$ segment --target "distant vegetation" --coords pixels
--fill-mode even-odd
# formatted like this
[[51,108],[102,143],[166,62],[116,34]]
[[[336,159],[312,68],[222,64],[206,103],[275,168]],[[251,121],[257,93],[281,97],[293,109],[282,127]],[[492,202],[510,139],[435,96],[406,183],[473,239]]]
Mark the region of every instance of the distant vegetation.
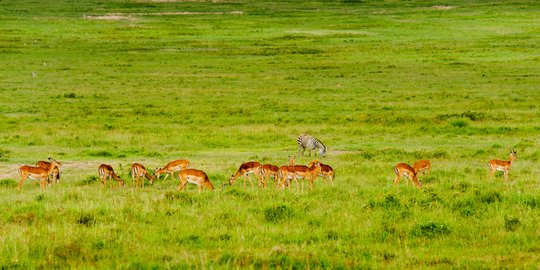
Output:
[[[539,162],[540,158],[540,93],[537,1],[437,1],[125,1],[0,1],[0,124],[2,131],[0,138],[0,268],[204,268],[300,268],[539,268],[540,257],[538,226],[540,222]],[[288,156],[297,154],[296,137],[302,133],[313,135],[328,147],[327,156],[319,159],[336,170],[334,187],[317,178],[314,191],[244,189],[239,179],[234,186],[221,187],[242,162],[251,160],[278,165],[288,164]],[[198,193],[192,184],[181,194],[176,176],[134,192],[130,189],[100,190],[96,170],[101,163],[110,164],[130,187],[129,165],[139,161],[151,171],[175,159],[189,159],[191,167],[205,171],[217,190]],[[61,183],[42,191],[35,181],[25,181],[22,192],[17,192],[17,167],[51,157],[63,162]],[[431,160],[431,174],[421,176],[422,190],[404,184],[393,186],[393,168],[399,161],[410,164],[419,159]],[[518,151],[507,183],[500,173],[489,179],[487,163],[490,159],[508,160],[509,148]],[[305,164],[316,158],[297,156],[296,164]]]

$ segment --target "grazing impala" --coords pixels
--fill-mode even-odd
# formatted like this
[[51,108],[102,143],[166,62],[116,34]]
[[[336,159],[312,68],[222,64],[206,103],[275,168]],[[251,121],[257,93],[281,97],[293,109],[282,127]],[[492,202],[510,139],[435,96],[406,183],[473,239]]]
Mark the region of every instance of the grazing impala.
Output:
[[158,181],[160,176],[160,175],[164,173],[166,174],[164,180],[165,181],[168,177],[170,175],[174,175],[174,173],[182,170],[188,168],[190,162],[187,160],[174,160],[176,161],[169,162],[165,167],[161,168],[156,168],[154,177],[155,176]]
[[500,171],[504,172],[504,177],[505,181],[508,181],[508,175],[514,160],[517,160],[517,152],[511,149],[509,155],[509,161],[505,161],[497,160],[493,159],[488,162],[488,165],[490,172],[489,176],[491,177],[496,171]]
[[135,187],[144,187],[144,179],[145,177],[150,180],[150,183],[153,184],[155,177],[147,172],[145,167],[142,165],[138,163],[134,163],[131,167],[132,181],[132,188],[135,184]]
[[[258,162],[251,161],[244,163],[239,167],[239,168],[236,173],[229,178],[229,184],[232,186],[236,180],[238,178],[243,175],[244,177],[244,187],[246,187],[246,180],[248,179],[248,175],[252,173],[258,177],[258,183],[260,188],[261,184],[261,177],[259,173],[259,167],[262,165]],[[250,183],[253,188],[253,184],[250,178]]]
[[[49,175],[48,180],[49,183],[59,183],[60,181],[60,172],[58,167],[56,166],[55,166],[51,174]],[[52,166],[51,163],[52,162],[44,161],[38,161],[36,164],[37,167],[41,167],[47,170]]]
[[179,189],[183,192],[188,182],[191,183],[196,184],[198,187],[198,191],[201,192],[203,187],[205,187],[210,190],[214,190],[214,187],[210,181],[206,173],[200,170],[194,169],[184,169],[186,170],[181,170],[178,174],[178,175],[180,182]]
[[274,178],[275,184],[277,188],[278,182],[278,172],[279,168],[277,166],[269,164],[264,164],[259,167],[259,174],[262,179],[263,177],[263,184],[264,188],[266,188],[269,178]]
[[[394,170],[396,177],[393,183],[395,184],[399,184],[400,180],[404,175],[407,179],[411,179],[413,182],[417,187],[418,188],[422,188],[422,184],[418,179],[418,175],[414,169],[409,165],[405,163],[399,163],[395,166]],[[408,186],[408,182],[407,180],[407,184]]]
[[431,165],[429,160],[418,160],[413,164],[413,168],[416,173],[419,174],[425,172],[427,172],[428,177],[429,176]]
[[332,167],[328,165],[321,163],[316,160],[309,162],[308,167],[314,166],[313,165],[318,162],[320,164],[321,170],[319,174],[323,179],[326,185],[326,180],[329,179],[333,186],[334,184],[334,180],[333,182],[334,175],[334,171]]
[[109,179],[110,187],[111,189],[112,187],[112,180],[113,178],[117,181],[119,186],[124,186],[124,182],[114,171],[112,167],[112,166],[105,164],[101,164],[98,168],[98,174],[100,181],[100,185],[101,187],[105,186],[106,188],[107,184],[107,178]]
[[[291,170],[291,166],[281,166],[279,173],[281,175],[281,179],[280,184],[283,189],[289,180],[295,180],[297,191],[298,189],[298,179],[302,179],[302,193],[304,190],[304,183],[307,178],[311,190],[314,188],[313,183],[314,179],[317,177],[321,170],[320,163],[316,162],[310,167],[302,165],[295,165]],[[289,186],[290,188],[290,182]]]
[[28,177],[32,179],[40,179],[40,185],[42,190],[44,190],[49,176],[53,172],[55,167],[60,167],[62,164],[51,158],[48,159],[51,161],[51,165],[48,170],[42,167],[37,167],[25,165],[20,167],[18,171],[21,177],[21,179],[18,185],[18,190],[20,191],[23,183]]

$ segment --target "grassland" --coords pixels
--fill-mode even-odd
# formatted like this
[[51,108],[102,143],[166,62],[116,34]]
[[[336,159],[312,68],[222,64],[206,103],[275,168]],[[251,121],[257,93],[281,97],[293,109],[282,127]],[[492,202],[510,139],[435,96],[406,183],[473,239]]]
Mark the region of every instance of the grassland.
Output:
[[[540,96],[539,3],[532,1],[408,1],[96,1],[5,1],[0,1],[0,221],[0,268],[137,268],[285,268],[538,268],[540,259],[540,167]],[[199,194],[192,185],[184,194],[177,191],[178,181],[164,180],[135,193],[130,189],[100,190],[96,178],[98,164],[110,163],[129,185],[129,164],[138,161],[153,169],[177,158],[189,159],[194,167],[206,171],[214,185],[221,186],[243,161],[254,160],[282,165],[296,152],[295,138],[300,132],[315,135],[329,147],[329,155],[321,160],[336,168],[336,186],[324,185],[319,178],[312,192],[261,190],[235,186]],[[42,192],[37,184],[27,181],[20,193],[16,191],[18,166],[34,163],[50,156],[64,163],[62,182]],[[424,189],[392,185],[394,165],[399,162],[411,163],[423,157],[432,160],[432,174],[422,177]],[[508,158],[508,148],[516,148],[518,157],[507,184],[500,174],[488,180],[487,160]],[[312,157],[297,157],[297,164],[307,163]]]

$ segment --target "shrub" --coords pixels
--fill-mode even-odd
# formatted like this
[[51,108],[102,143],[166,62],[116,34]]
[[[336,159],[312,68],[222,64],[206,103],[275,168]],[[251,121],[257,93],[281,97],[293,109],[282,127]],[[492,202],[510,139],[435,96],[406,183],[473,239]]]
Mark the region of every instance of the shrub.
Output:
[[164,195],[166,199],[171,201],[175,201],[182,205],[190,205],[194,203],[194,200],[192,195],[186,192],[174,191],[166,191]]
[[96,224],[96,219],[93,213],[81,213],[77,218],[76,222],[81,225],[90,226]]
[[439,224],[435,222],[431,221],[415,225],[412,230],[411,233],[412,236],[420,237],[433,238],[439,236],[443,236],[447,235],[451,232],[447,225],[443,224]]
[[89,175],[91,176],[88,176],[84,179],[78,182],[77,185],[80,186],[90,185],[94,184],[99,181],[97,176],[93,175]]
[[0,188],[4,188],[2,187],[9,188],[13,188],[17,186],[17,181],[13,179],[4,179],[0,180]]
[[521,224],[520,219],[516,217],[505,217],[505,229],[508,231],[513,231],[517,230],[517,229]]
[[469,125],[468,121],[461,119],[457,119],[459,120],[455,120],[451,122],[450,121],[451,126],[458,128],[464,128],[468,126]]
[[278,223],[283,221],[288,220],[294,216],[295,215],[294,211],[295,210],[290,207],[285,205],[281,205],[277,206],[271,207],[265,209],[264,212],[265,221],[273,223]]

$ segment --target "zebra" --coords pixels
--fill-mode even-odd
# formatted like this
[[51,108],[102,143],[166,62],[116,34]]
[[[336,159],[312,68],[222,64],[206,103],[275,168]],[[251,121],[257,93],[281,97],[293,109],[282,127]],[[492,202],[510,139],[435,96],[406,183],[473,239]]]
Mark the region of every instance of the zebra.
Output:
[[[303,157],[306,147],[308,150],[309,156],[311,156],[311,150],[313,150],[318,149],[320,157],[321,156],[325,156],[327,149],[327,148],[322,142],[315,138],[309,135],[304,134],[300,134],[297,139],[298,147],[298,153],[302,152],[301,153]],[[316,156],[316,151],[315,154]]]

